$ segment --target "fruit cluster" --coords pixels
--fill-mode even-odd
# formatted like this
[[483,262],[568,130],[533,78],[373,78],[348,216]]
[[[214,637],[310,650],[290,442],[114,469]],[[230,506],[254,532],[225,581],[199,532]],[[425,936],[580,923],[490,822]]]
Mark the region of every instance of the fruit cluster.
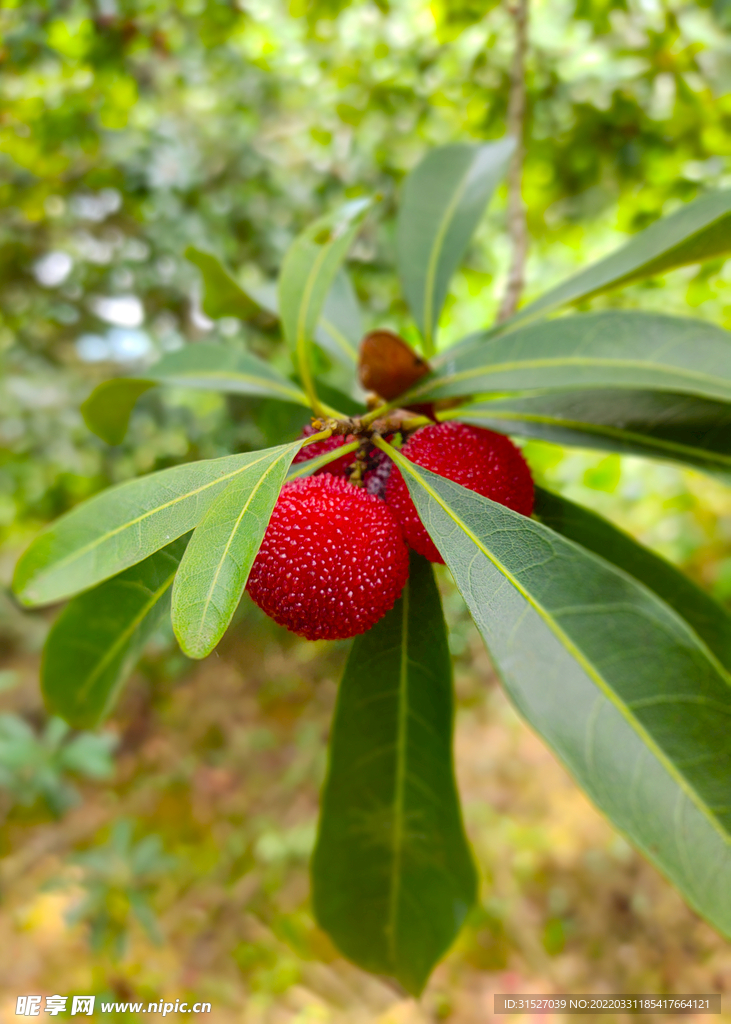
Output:
[[[350,453],[327,464],[314,474],[284,485],[247,583],[248,594],[274,621],[309,639],[345,639],[366,631],[394,606],[408,578],[409,546],[433,562],[444,561],[419,518],[399,469],[378,449],[369,450],[360,487],[350,481],[356,455]],[[405,458],[529,517],[533,507],[533,481],[521,451],[505,436],[474,426],[452,421],[421,427],[407,441],[400,451]],[[332,436],[301,449],[294,461],[300,463],[330,452],[355,438]],[[316,430],[307,426],[303,434],[310,437]]]

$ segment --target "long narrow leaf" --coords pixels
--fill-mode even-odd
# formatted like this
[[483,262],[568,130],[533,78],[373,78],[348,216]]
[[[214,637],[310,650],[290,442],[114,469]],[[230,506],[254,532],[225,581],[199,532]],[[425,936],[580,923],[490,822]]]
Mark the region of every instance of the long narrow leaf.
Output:
[[537,522],[529,520],[458,485],[418,467],[392,452],[404,475],[420,516],[446,561],[518,709],[553,748],[599,807],[668,875],[694,907],[724,934],[731,935],[731,805],[728,782],[731,771],[731,689],[728,675],[694,631],[659,597],[618,569]]
[[171,586],[186,544],[186,538],[181,538],[132,567],[70,601],[53,624],[45,643],[41,672],[42,689],[49,712],[60,716],[75,728],[92,728],[99,724],[113,708],[122,686],[133,669],[147,641],[169,609]]
[[[277,322],[279,318],[276,290],[269,291],[269,286],[243,287],[213,254],[190,245],[185,252],[186,258],[201,270],[204,285],[203,312],[213,319],[228,316],[268,324]],[[361,312],[351,282],[342,267],[335,276],[324,304],[315,337],[319,344],[348,367],[355,365],[358,344],[363,333]]]
[[189,345],[164,357],[149,370],[148,378],[163,384],[281,399],[288,402],[307,405],[307,400],[302,391],[274,369],[270,364],[249,353],[237,351],[220,344],[208,343],[199,343]]
[[314,397],[315,391],[310,368],[309,351],[326,297],[356,235],[363,217],[371,204],[370,199],[357,199],[346,204],[336,212],[318,220],[295,240],[288,251],[283,264],[279,282],[279,306],[285,337],[296,358],[299,371],[307,394]]
[[395,977],[411,993],[418,996],[435,964],[451,944],[476,896],[476,877],[462,823],[451,752],[453,717],[451,663],[440,599],[429,562],[412,554],[409,582],[396,606],[370,632],[356,638],[341,683],[331,737],[328,775],[323,795],[318,838],[312,864],[313,896],[316,918],[344,954],[366,970]]
[[82,405],[81,410],[87,426],[107,443],[118,444],[124,439],[132,410],[141,394],[158,384],[191,388],[277,399],[285,402],[307,406],[309,402],[301,389],[281,375],[268,363],[249,353],[236,351],[219,344],[209,343],[197,343],[168,354],[151,367],[144,378],[117,378],[98,385]]
[[209,507],[234,479],[249,468],[268,459],[273,449],[177,466],[112,487],[73,509],[41,532],[21,557],[16,567],[13,586],[20,600],[27,605],[49,604],[83,591],[137,563],[197,526]]
[[272,451],[265,458],[238,475],[210,508],[194,532],[176,576],[172,597],[172,619],[174,631],[185,654],[194,658],[203,658],[213,650],[227,629],[243,593],[250,570],[262,541],[274,507],[292,460],[302,446],[302,440]]
[[452,277],[462,259],[487,202],[504,173],[515,144],[511,138],[478,146],[462,144],[450,145],[431,150],[405,180],[397,222],[397,262],[406,297],[423,338],[425,354],[433,354],[439,319]]
[[440,418],[453,418],[497,431],[569,445],[637,455],[689,464],[706,470],[728,474],[731,469],[731,404],[676,393],[610,390],[556,392],[473,403],[440,413]]
[[611,388],[669,391],[725,401],[731,400],[731,334],[704,321],[641,312],[610,311],[571,316],[517,329],[482,345],[476,335],[474,343],[443,363],[434,374],[410,392],[411,401],[505,392]]
[[614,253],[552,289],[520,311],[512,323],[547,312],[565,304],[580,301],[640,279],[667,272],[675,268],[731,253],[731,190],[711,193],[690,203],[643,231]]
[[631,537],[603,518],[561,496],[537,487],[534,514],[542,523],[628,573],[655,593],[690,625],[729,672],[731,672],[731,616],[727,610],[673,565],[638,543]]

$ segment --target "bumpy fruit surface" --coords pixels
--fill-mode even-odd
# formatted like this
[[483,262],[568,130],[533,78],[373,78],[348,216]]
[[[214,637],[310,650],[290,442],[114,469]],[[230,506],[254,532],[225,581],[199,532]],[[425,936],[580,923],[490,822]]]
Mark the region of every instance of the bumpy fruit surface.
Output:
[[247,591],[260,608],[281,625],[309,639],[345,639],[367,631],[391,608],[400,595],[408,575],[408,550],[399,524],[386,502],[332,474],[321,474],[297,480],[283,487],[247,583]]
[[[315,442],[303,448],[298,452],[293,461],[297,464],[306,462],[335,450],[345,444],[353,441],[354,437],[350,435],[346,437],[334,435],[319,441]],[[347,476],[347,471],[354,461],[356,454],[352,452],[342,457],[334,460],[315,472],[319,474],[326,473],[337,476]],[[311,425],[307,425],[303,429],[300,436],[305,437],[311,436],[319,431]]]
[[[534,500],[533,480],[522,453],[507,437],[485,429],[457,422],[448,422],[419,429],[402,448],[402,454],[413,462],[527,516],[532,512]],[[443,563],[443,559],[421,522],[400,471],[394,466],[388,481],[385,497],[402,526],[407,542],[418,552],[433,562]]]

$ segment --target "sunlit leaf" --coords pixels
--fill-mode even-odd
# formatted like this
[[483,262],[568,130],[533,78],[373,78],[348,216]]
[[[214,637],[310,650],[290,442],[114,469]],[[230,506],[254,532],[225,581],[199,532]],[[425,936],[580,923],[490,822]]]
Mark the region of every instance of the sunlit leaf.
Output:
[[193,658],[203,658],[213,650],[225,632],[240,601],[247,579],[292,460],[302,446],[301,440],[287,446],[269,451],[267,456],[239,474],[210,508],[194,532],[176,576],[172,598],[172,619],[174,631],[184,653]]
[[85,590],[137,563],[197,526],[209,507],[234,479],[249,468],[268,459],[272,449],[176,466],[112,487],[71,510],[41,532],[21,557],[16,567],[13,586],[20,600],[27,605],[49,604]]
[[346,956],[366,970],[395,977],[410,993],[419,995],[434,965],[452,943],[476,895],[476,876],[463,828],[452,762],[453,709],[451,663],[440,599],[429,562],[412,553],[409,582],[393,610],[354,642],[340,687],[330,742],[329,768],[323,796],[318,838],[312,864],[313,898],[317,920]]
[[408,176],[404,182],[397,220],[397,263],[405,295],[422,336],[426,355],[433,354],[439,319],[452,277],[460,263],[489,198],[505,172],[515,142],[511,138],[481,145],[455,144],[431,150]]
[[498,0],[432,0],[429,7],[436,24],[436,34],[439,44],[452,43],[462,32],[483,20],[488,12],[496,6]]
[[170,608],[171,586],[186,544],[186,538],[179,539],[120,574],[71,600],[55,621],[45,643],[41,672],[42,689],[48,710],[60,716],[75,728],[91,728],[100,723],[112,709],[121,688],[131,672],[149,638]]

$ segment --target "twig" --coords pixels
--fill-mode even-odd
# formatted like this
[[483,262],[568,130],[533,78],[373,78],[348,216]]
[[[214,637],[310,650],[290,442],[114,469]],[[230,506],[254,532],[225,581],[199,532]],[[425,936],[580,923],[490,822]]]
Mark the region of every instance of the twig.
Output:
[[511,70],[511,79],[507,118],[507,130],[516,142],[508,174],[508,230],[512,243],[512,258],[505,291],[497,317],[498,322],[504,321],[515,313],[523,290],[525,278],[525,265],[528,249],[528,237],[526,213],[521,191],[524,154],[524,142],[526,107],[525,59],[527,46],[528,0],[514,0],[509,9],[515,28],[515,46]]

